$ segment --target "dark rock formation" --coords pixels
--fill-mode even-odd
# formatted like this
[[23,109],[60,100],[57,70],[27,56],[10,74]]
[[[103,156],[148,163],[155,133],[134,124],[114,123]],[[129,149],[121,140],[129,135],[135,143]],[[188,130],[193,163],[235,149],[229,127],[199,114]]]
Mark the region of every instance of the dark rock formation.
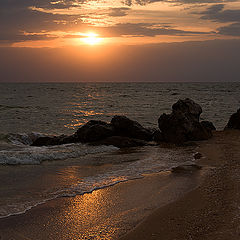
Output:
[[192,118],[198,121],[199,121],[200,115],[202,113],[202,109],[200,105],[196,103],[192,100],[188,98],[184,99],[186,100],[179,100],[172,106],[172,110],[174,114],[186,114],[190,116]]
[[162,131],[156,130],[153,135],[153,141],[158,142],[156,143],[161,142],[165,141],[164,140],[163,134],[160,132]]
[[112,145],[119,148],[133,147],[144,146],[149,144],[146,141],[138,139],[131,138],[120,136],[112,136],[100,141],[92,143],[94,145]]
[[131,120],[128,118],[124,116],[114,116],[112,120],[111,119],[111,123],[114,129],[116,135],[121,136],[123,136],[148,141],[152,140],[152,132],[149,130],[140,125],[138,122]]
[[45,137],[40,137],[35,140],[31,145],[34,146],[45,146],[58,145],[72,143],[77,142],[77,140],[75,136],[74,135],[70,136],[62,135],[61,136],[57,136],[49,137],[51,136]]
[[92,120],[88,122],[77,130],[75,134],[71,136],[65,136],[65,135],[50,137],[39,137],[33,142],[32,146],[39,146],[58,145],[62,144],[78,142],[87,143],[92,143],[95,145],[113,145],[121,148],[124,147],[131,147],[142,146],[146,145],[146,141],[152,140],[153,133],[153,129],[147,129],[141,126],[138,122],[131,120],[124,116],[115,116],[112,120],[110,124],[102,121]]
[[102,121],[90,120],[92,121],[90,121],[78,129],[75,135],[79,142],[83,142],[86,143],[90,142],[94,142],[102,140],[106,138],[114,135],[114,130],[112,125]]
[[201,121],[201,125],[207,129],[212,130],[216,130],[216,128],[212,122],[208,121]]
[[224,128],[227,129],[240,129],[240,109],[238,109],[236,113],[232,114],[228,122],[226,127]]
[[168,142],[175,143],[182,143],[186,141],[197,140],[205,140],[211,137],[212,135],[211,131],[207,128],[200,124],[199,119],[202,112],[201,106],[197,104],[192,100],[188,98],[184,100],[180,100],[172,106],[172,114],[162,114],[158,121],[159,127],[163,135],[164,140]]

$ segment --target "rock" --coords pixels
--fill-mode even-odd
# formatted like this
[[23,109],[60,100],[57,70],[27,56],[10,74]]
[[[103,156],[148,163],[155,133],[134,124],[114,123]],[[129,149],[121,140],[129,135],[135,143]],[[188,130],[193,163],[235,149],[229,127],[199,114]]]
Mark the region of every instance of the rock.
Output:
[[202,154],[198,152],[194,154],[194,159],[197,159],[195,160],[202,158]]
[[112,125],[102,121],[90,120],[92,121],[90,121],[78,129],[75,135],[78,140],[78,141],[86,143],[88,142],[92,142],[99,141],[106,138],[114,135],[114,130]]
[[72,143],[77,142],[77,140],[74,135],[70,136],[62,135],[61,136],[57,136],[49,137],[51,136],[45,137],[40,137],[35,140],[31,145],[32,146],[45,146],[58,145]]
[[172,109],[174,114],[187,114],[193,118],[199,121],[200,115],[202,113],[202,109],[200,105],[196,103],[192,100],[188,98],[184,99],[186,100],[177,100],[179,101],[174,104],[173,103]]
[[172,172],[175,173],[192,173],[194,172],[202,169],[202,167],[198,165],[194,164],[191,164],[187,165],[183,165],[176,167],[172,168]]
[[158,142],[156,143],[160,142],[163,142],[164,140],[163,134],[162,134],[160,130],[156,130],[153,135],[153,141]]
[[216,130],[216,128],[212,122],[208,121],[201,121],[201,125],[207,129],[212,130]]
[[212,135],[211,131],[200,124],[199,119],[202,112],[201,106],[197,104],[192,100],[188,98],[184,100],[180,100],[172,106],[172,114],[162,114],[158,121],[160,131],[161,130],[164,140],[168,142],[175,143],[182,143],[186,141],[204,140],[209,139]]
[[225,130],[228,129],[240,129],[240,109],[238,109],[236,113],[232,114],[225,128]]
[[94,145],[112,145],[119,148],[133,147],[144,146],[149,144],[146,141],[138,139],[131,138],[120,136],[112,136],[100,141],[92,143]]
[[138,122],[131,120],[128,118],[124,116],[114,116],[111,121],[111,123],[113,127],[116,134],[116,135],[123,136],[131,138],[139,139],[143,140],[148,141],[152,140],[152,132],[149,130],[140,125]]

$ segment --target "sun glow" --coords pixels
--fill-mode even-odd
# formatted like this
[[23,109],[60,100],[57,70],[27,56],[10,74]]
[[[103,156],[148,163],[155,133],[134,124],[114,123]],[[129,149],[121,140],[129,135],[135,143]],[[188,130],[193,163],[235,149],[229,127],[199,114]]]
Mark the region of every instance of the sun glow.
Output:
[[87,37],[80,39],[86,44],[91,45],[95,45],[100,44],[103,40],[102,38],[98,37],[99,35],[95,33],[92,32],[88,33],[87,33],[83,35]]

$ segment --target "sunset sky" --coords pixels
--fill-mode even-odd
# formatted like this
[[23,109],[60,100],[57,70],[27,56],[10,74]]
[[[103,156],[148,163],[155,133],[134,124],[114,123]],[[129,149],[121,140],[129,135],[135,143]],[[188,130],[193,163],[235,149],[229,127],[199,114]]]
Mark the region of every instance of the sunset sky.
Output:
[[[231,65],[231,74],[236,70],[234,77],[235,81],[239,79],[239,74],[235,66],[239,52],[240,34],[240,1],[236,0],[137,0],[104,0],[51,0],[0,0],[0,61],[1,65],[0,70],[0,81],[34,81],[34,74],[17,68],[30,62],[37,68],[39,60],[46,65],[45,79],[40,78],[36,81],[45,81],[48,74],[52,76],[52,81],[57,81],[58,77],[52,72],[58,64],[59,58],[66,57],[74,64],[65,64],[66,70],[65,75],[74,77],[65,81],[82,81],[86,79],[79,79],[77,74],[82,74],[89,81],[110,81],[112,76],[107,73],[106,69],[116,73],[117,69],[124,69],[124,64],[129,63],[133,68],[142,64],[136,62],[139,55],[147,53],[148,63],[156,60],[156,56],[160,50],[163,58],[168,60],[171,55],[174,59],[182,58],[183,62],[193,60],[192,52],[200,50],[203,43],[207,54],[213,50],[217,61],[220,56],[226,60],[220,64],[227,66]],[[159,79],[152,78],[152,80],[164,81],[161,77],[161,66],[158,72],[155,68],[145,69],[150,75],[156,73]],[[178,81],[177,77],[168,77],[167,81]],[[135,75],[133,71],[129,76],[125,76],[127,81]],[[11,71],[15,67],[19,80]],[[127,51],[132,51],[132,57],[128,57]],[[199,61],[198,57],[202,55],[201,50],[195,61]],[[168,62],[165,67],[168,71],[170,67]],[[107,63],[100,68],[97,64]],[[113,61],[113,69],[108,65]],[[183,76],[181,80],[190,81]],[[83,73],[80,69],[89,69]],[[224,50],[225,56],[219,53]],[[175,46],[178,42],[180,50]],[[114,61],[121,65],[114,65]],[[124,81],[124,79],[117,79],[117,81]],[[215,46],[219,46],[218,52]],[[143,58],[143,66],[146,60]],[[75,71],[75,77],[71,74]],[[100,79],[95,78],[101,75]],[[209,77],[209,81],[214,80]]]

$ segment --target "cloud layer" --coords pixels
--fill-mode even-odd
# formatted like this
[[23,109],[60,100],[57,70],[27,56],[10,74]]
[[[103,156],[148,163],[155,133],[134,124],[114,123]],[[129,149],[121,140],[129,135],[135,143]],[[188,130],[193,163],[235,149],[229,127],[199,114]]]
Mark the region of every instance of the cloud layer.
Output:
[[[199,36],[199,40],[203,34],[211,37],[214,35],[239,37],[240,9],[240,0],[140,0],[112,1],[108,0],[104,1],[84,0],[61,0],[57,1],[43,0],[39,1],[29,0],[1,0],[0,5],[0,43],[9,43],[29,41],[50,40],[64,38],[71,36],[75,37],[77,32],[98,31],[102,37],[119,38],[143,37],[174,36],[178,37],[178,42],[182,36]],[[191,12],[190,8],[194,8],[195,13]],[[152,4],[155,4],[153,11]],[[230,25],[226,26],[227,22]],[[214,27],[212,23],[215,23]]]

